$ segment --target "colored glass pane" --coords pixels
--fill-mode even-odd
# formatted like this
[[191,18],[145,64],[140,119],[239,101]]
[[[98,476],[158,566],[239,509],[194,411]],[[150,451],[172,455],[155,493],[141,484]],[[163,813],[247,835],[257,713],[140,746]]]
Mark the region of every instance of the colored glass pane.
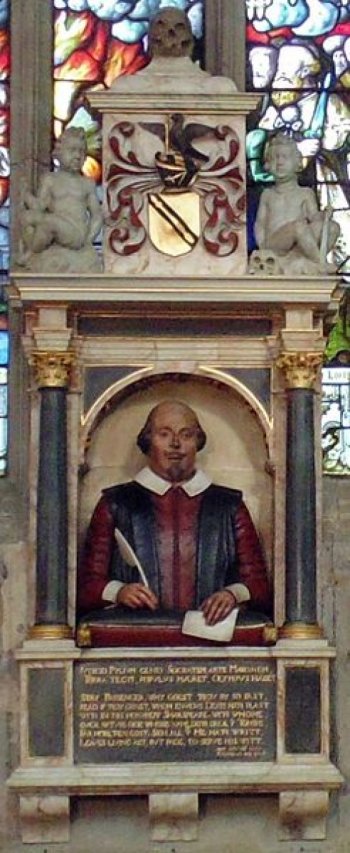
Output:
[[333,368],[324,368],[322,383],[323,387],[322,408],[322,437],[323,469],[325,473],[336,475],[350,475],[350,367],[335,367]]
[[6,416],[7,414],[7,385],[3,385],[2,387],[0,384],[0,418]]
[[350,307],[349,292],[346,287],[339,305],[337,318],[328,335],[325,351],[326,366],[323,372],[322,383],[322,433],[323,467],[324,472],[330,474],[350,474],[350,316],[349,311]]
[[8,359],[9,341],[8,334],[7,330],[0,330],[0,365],[4,366],[8,364]]
[[[147,39],[150,18],[164,5],[163,0],[53,0],[54,18],[54,138],[58,138],[67,125],[83,126],[87,134],[88,154],[84,167],[84,172],[98,181],[101,176],[101,141],[100,124],[84,98],[85,90],[92,87],[107,89],[118,76],[135,73],[147,64]],[[201,51],[204,0],[169,0],[169,5],[184,9],[188,14],[197,43],[197,53]]]
[[10,0],[0,0],[0,276],[8,272],[9,264],[9,184],[10,166],[9,143],[10,122],[9,101],[10,59]]
[[350,84],[350,7],[347,0],[246,0],[247,32],[247,89],[263,92],[259,114],[250,128],[247,141],[247,151],[251,166],[250,248],[254,248],[253,226],[258,195],[258,185],[271,180],[263,166],[263,148],[269,136],[279,131],[294,137],[302,154],[305,168],[301,180],[305,183],[316,187],[321,208],[330,205],[341,228],[341,234],[334,251],[333,260],[343,272],[350,269],[350,218],[349,211],[350,189],[350,159],[349,150],[350,128],[349,96]]
[[[7,439],[8,417],[8,372],[6,367],[0,367],[0,476],[6,475],[7,465]],[[0,333],[6,335],[7,338],[7,333]]]
[[[9,202],[10,156],[9,146],[10,138],[10,0],[0,0],[0,300],[2,296],[2,284],[6,281],[8,273],[10,256],[9,233],[9,217],[10,213]],[[7,368],[9,353],[8,319],[6,305],[0,302],[0,366],[0,429],[0,477],[6,473],[7,462]]]
[[[9,0],[0,3],[0,285],[6,278],[9,266],[9,184],[10,166],[9,143],[10,120],[9,105],[10,48],[10,36],[9,32],[10,6]],[[7,329],[7,318],[5,320],[0,328],[5,325]]]

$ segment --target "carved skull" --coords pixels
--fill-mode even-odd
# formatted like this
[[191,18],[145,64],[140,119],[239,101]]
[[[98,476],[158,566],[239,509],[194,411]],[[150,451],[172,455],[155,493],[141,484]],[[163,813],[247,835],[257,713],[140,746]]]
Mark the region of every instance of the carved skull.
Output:
[[160,12],[155,15],[150,25],[149,34],[149,50],[152,56],[177,57],[190,56],[192,52],[193,42],[192,30],[188,19],[185,13],[181,10],[171,7],[164,7]]
[[253,275],[264,275],[266,276],[279,275],[281,272],[279,261],[276,255],[270,250],[261,250],[254,250],[250,256],[248,272]]

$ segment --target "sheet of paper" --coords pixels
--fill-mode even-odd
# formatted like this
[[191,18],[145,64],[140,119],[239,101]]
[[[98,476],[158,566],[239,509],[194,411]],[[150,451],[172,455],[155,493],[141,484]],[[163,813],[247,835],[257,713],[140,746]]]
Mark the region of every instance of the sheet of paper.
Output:
[[214,625],[207,625],[202,611],[198,610],[187,611],[182,624],[182,633],[200,638],[209,639],[217,641],[228,642],[232,639],[239,609],[240,608],[234,608],[227,617]]

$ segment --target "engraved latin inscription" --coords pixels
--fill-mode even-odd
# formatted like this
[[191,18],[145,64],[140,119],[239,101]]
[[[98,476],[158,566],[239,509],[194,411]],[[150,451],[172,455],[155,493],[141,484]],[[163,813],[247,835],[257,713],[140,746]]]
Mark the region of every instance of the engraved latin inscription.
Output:
[[128,662],[112,661],[78,663],[76,667],[75,712],[75,748],[77,760],[110,762],[123,761],[233,760],[260,761],[272,760],[275,752],[275,663],[268,661],[198,661],[157,659]]

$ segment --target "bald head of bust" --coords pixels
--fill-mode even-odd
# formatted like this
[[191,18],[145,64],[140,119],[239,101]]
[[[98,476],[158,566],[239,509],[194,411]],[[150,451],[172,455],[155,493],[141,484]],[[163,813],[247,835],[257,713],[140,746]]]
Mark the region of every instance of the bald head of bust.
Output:
[[137,438],[137,445],[148,458],[148,462],[152,470],[160,476],[172,482],[184,482],[192,476],[195,470],[195,463],[197,451],[201,450],[206,442],[206,436],[193,409],[179,400],[161,402],[151,410],[145,423]]

